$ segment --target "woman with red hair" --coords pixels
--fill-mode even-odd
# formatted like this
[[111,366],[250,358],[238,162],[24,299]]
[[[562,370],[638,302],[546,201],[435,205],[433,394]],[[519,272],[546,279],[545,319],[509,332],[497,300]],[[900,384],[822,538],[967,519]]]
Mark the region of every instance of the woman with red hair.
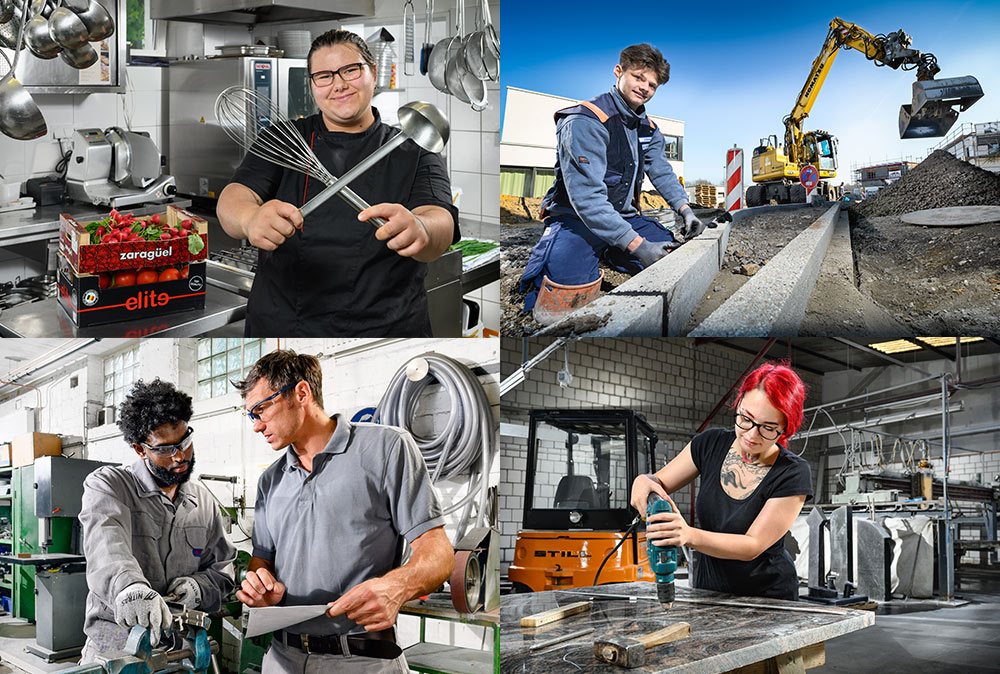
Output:
[[[730,593],[793,600],[798,598],[798,580],[792,560],[783,547],[783,538],[813,492],[809,464],[784,446],[801,425],[807,385],[785,364],[765,364],[746,377],[734,404],[735,420],[733,429],[710,429],[694,437],[678,455],[655,474],[639,476],[632,485],[631,504],[645,516],[647,499],[652,491],[670,501],[673,512],[653,515],[647,524],[646,536],[658,545],[688,546],[695,551],[690,586]],[[688,525],[669,495],[693,481],[699,474],[702,478],[695,505],[699,529]]]

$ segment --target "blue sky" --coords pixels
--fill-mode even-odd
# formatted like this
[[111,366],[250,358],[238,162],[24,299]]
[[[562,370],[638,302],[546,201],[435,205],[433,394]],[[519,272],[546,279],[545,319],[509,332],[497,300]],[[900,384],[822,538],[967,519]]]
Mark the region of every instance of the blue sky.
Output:
[[[805,2],[752,4],[748,2],[679,3],[549,2],[503,0],[500,15],[502,51],[501,96],[509,86],[585,100],[605,91],[615,84],[612,70],[623,46],[647,41],[661,50],[671,66],[671,77],[647,106],[648,113],[685,121],[685,180],[706,179],[718,184],[724,179],[725,151],[736,144],[746,151],[745,171],[750,171],[750,153],[764,135],[783,134],[782,118],[788,114],[825,39],[831,18],[839,17],[876,35],[902,29],[913,38],[912,48],[935,54],[941,71],[937,78],[974,75],[986,94],[955,123],[1000,121],[1000,2],[853,2],[831,3]],[[839,139],[840,178],[850,180],[852,162],[861,165],[906,157],[921,158],[939,139],[901,141],[898,136],[899,105],[911,102],[914,73],[875,66],[859,52],[841,50],[804,127],[832,131]]]

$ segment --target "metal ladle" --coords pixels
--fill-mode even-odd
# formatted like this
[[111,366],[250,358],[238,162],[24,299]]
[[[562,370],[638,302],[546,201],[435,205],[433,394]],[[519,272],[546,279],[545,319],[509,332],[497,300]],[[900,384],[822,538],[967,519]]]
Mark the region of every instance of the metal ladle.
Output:
[[[0,132],[16,140],[30,140],[44,136],[48,131],[43,115],[31,96],[15,78],[15,71],[21,51],[19,48],[15,53],[13,64],[8,61],[11,70],[0,82]],[[16,44],[20,45],[23,37],[28,11],[23,11],[21,19],[20,28]]]
[[50,34],[53,40],[64,48],[75,49],[80,48],[89,41],[89,31],[81,19],[71,10],[65,6],[61,5],[53,11],[48,20]]
[[[407,103],[398,109],[398,115],[402,131],[364,159],[304,205],[300,210],[303,216],[307,215],[338,192],[407,140],[412,140],[420,147],[430,152],[441,152],[450,137],[450,125],[440,110],[430,103],[419,101]],[[358,196],[355,200],[347,200],[359,212],[370,206]]]
[[60,57],[63,61],[75,69],[82,70],[88,68],[96,63],[99,57],[97,52],[90,43],[85,43],[82,47],[74,49],[67,48],[62,50]]
[[103,40],[113,35],[115,31],[115,25],[113,19],[104,7],[94,0],[90,0],[85,10],[76,12],[79,17],[89,32],[89,40],[94,42]]
[[14,16],[14,5],[13,0],[0,0],[0,23],[4,23],[11,20]]
[[28,21],[24,38],[26,44],[35,56],[42,59],[51,59],[56,57],[63,47],[51,37],[48,21],[40,12],[45,8],[39,5],[33,13],[33,17]]

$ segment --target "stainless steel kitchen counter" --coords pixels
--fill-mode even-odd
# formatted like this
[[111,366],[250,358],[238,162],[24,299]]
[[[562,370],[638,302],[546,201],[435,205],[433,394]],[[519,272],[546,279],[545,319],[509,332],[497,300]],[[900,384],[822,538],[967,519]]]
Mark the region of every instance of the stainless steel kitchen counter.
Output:
[[[32,209],[0,213],[0,247],[42,240],[57,239],[60,225],[59,216],[66,212],[79,221],[85,222],[104,218],[110,211],[109,207],[73,202],[59,204]],[[185,209],[193,203],[188,199],[176,199],[168,202],[157,204],[147,204],[121,210],[140,216],[163,212],[169,204]]]
[[158,337],[190,337],[203,335],[244,318],[246,311],[246,299],[238,295],[209,285],[207,289],[205,308],[138,320],[101,325],[79,329],[54,297],[38,302],[23,303],[0,313],[0,337],[140,337],[154,334]]

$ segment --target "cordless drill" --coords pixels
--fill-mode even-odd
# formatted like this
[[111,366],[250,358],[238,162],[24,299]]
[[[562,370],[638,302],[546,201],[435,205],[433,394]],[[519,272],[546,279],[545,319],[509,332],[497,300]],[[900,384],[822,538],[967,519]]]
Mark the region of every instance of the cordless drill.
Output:
[[[659,600],[664,609],[669,609],[674,599],[674,573],[677,568],[677,547],[672,545],[659,547],[653,544],[653,540],[647,537],[647,553],[650,567],[656,578],[657,594]],[[647,501],[647,510],[646,514],[647,522],[652,515],[672,512],[670,503],[655,493],[651,493]]]

